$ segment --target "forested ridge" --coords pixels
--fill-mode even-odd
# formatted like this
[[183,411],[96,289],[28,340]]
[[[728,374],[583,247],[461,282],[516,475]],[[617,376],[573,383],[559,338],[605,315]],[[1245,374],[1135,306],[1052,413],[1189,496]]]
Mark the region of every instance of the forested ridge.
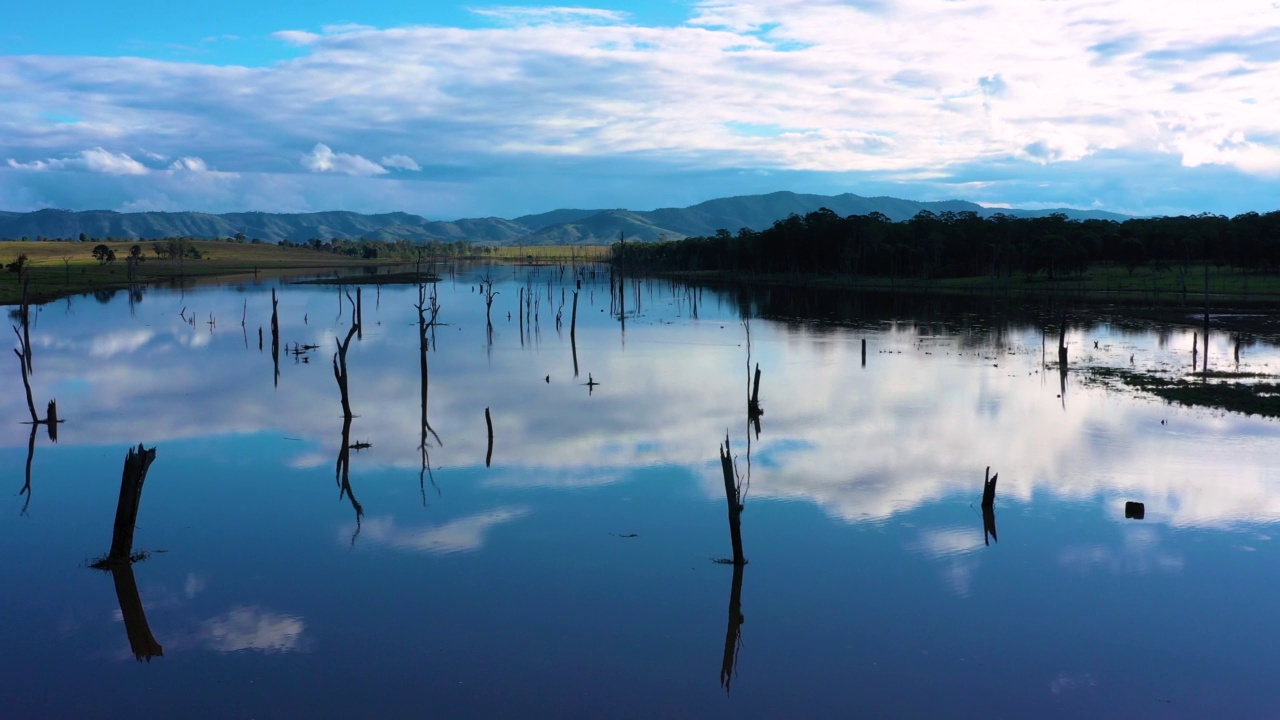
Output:
[[1150,264],[1158,268],[1185,267],[1207,263],[1250,271],[1280,271],[1280,211],[1241,214],[1230,218],[1218,215],[1136,218],[1121,221],[1098,219],[1072,220],[1061,214],[1027,218],[996,214],[985,218],[973,212],[920,212],[908,220],[896,223],[880,213],[842,217],[825,207],[802,216],[792,215],[759,232],[744,228],[735,234],[723,229],[711,236],[656,243],[623,242],[614,245],[614,261],[635,269],[658,271],[714,271],[741,274],[805,274],[918,278],[1003,277],[1045,275],[1050,278],[1081,274],[1094,263],[1114,263],[1130,270]]

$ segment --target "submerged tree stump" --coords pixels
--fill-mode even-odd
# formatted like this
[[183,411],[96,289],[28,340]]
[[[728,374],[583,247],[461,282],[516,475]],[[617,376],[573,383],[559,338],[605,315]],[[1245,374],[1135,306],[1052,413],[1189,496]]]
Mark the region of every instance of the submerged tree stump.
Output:
[[733,554],[732,563],[739,566],[746,564],[741,537],[740,526],[740,517],[743,507],[740,488],[736,476],[731,455],[729,439],[727,435],[724,446],[720,450],[720,457],[724,482],[728,512],[728,518]]
[[156,457],[156,448],[146,449],[140,444],[136,450],[132,448],[128,451],[124,464],[120,491],[114,525],[112,543],[106,559],[108,563],[128,563],[132,552],[133,540],[143,487],[148,469]]

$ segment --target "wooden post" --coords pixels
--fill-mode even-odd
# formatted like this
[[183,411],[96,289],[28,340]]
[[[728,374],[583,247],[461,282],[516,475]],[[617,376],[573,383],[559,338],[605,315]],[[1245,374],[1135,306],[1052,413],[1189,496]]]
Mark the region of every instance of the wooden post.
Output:
[[491,417],[490,410],[487,406],[485,409],[485,418],[488,434],[488,443],[486,457],[486,467],[490,467],[493,449],[493,444],[494,438],[493,427]]
[[864,368],[866,366],[867,350],[867,342],[864,337],[861,342],[861,364]]
[[130,447],[124,462],[121,485],[113,531],[112,544],[106,559],[108,563],[120,563],[127,564],[132,552],[133,539],[143,486],[147,472],[156,455],[156,448],[146,449],[140,444],[136,450]]
[[357,330],[357,338],[362,340],[362,288],[358,285],[356,290],[355,311],[355,323]]
[[742,504],[732,460],[729,439],[727,435],[725,445],[720,450],[720,454],[728,511],[728,517],[733,553],[733,564],[740,566],[747,562],[744,556],[740,530],[740,514],[742,510]]

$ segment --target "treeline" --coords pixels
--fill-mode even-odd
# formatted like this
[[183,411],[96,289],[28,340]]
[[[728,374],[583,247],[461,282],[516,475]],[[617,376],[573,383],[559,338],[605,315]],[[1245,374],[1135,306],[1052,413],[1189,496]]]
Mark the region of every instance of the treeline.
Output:
[[842,217],[824,207],[802,217],[794,214],[759,232],[743,228],[736,235],[721,229],[713,236],[658,243],[618,243],[613,246],[614,262],[642,270],[713,271],[748,274],[804,274],[933,278],[1046,274],[1050,278],[1079,274],[1095,263],[1116,263],[1132,271],[1149,263],[1157,269],[1187,268],[1207,262],[1248,271],[1280,271],[1280,211],[1264,214],[1248,213],[1229,218],[1217,215],[1076,221],[1058,213],[1031,219],[1000,214],[984,218],[973,212],[923,212],[896,224],[880,213]]
[[403,239],[391,241],[362,239],[334,238],[326,241],[315,237],[305,242],[292,242],[284,239],[277,244],[283,247],[308,248],[312,250],[368,259],[395,259],[412,260],[417,258],[420,252],[424,257],[463,257],[493,253],[497,249],[486,246],[476,246],[466,240],[450,241],[435,240],[424,242],[419,242]]

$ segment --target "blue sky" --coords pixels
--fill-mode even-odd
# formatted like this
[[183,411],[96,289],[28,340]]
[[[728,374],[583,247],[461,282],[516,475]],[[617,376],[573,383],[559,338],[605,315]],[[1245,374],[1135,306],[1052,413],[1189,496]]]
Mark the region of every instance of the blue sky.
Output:
[[1280,5],[1269,0],[1165,3],[1156,14],[1140,3],[1002,0],[603,0],[573,7],[529,3],[347,2],[225,2],[209,8],[155,1],[110,4],[58,0],[6,9],[0,43],[0,209],[72,208],[130,210],[409,211],[437,218],[519,214],[564,207],[652,207],[685,205],[720,196],[786,190],[933,199],[962,198],[997,206],[1098,208],[1135,214],[1268,211],[1280,204]]

